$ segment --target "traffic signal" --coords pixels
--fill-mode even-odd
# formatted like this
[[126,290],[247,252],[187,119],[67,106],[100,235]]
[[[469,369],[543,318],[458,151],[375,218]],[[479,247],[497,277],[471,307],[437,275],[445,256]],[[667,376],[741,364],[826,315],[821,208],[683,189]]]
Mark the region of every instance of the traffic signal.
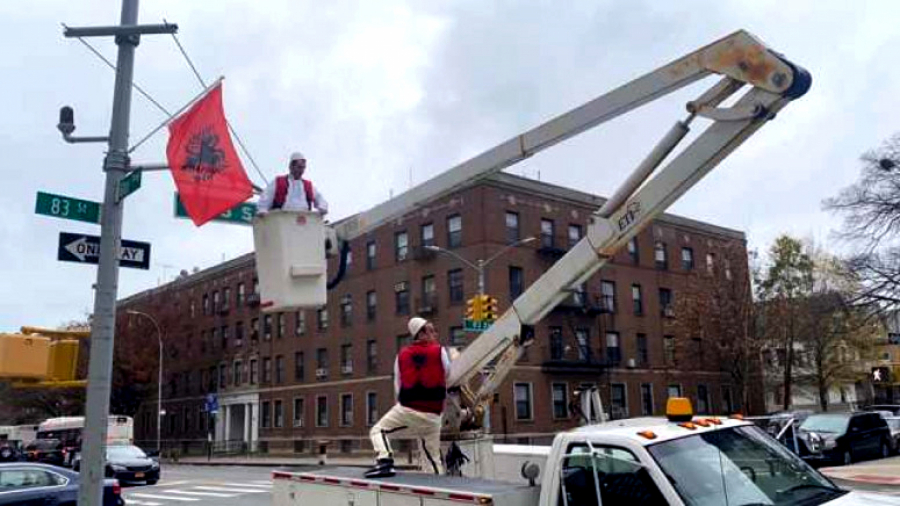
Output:
[[890,367],[880,366],[882,367],[873,367],[871,370],[871,379],[872,383],[877,383],[881,384],[886,383],[892,383],[891,371]]
[[89,336],[89,331],[63,331],[22,327],[22,334],[0,334],[0,379],[13,380],[13,387],[32,388],[46,388],[84,386],[85,382],[76,380],[78,359],[80,344],[79,340]]
[[483,318],[483,305],[482,301],[481,296],[476,296],[471,298],[467,300],[466,318],[467,320],[476,321],[481,321]]
[[494,322],[499,316],[498,306],[497,299],[491,296],[483,295],[483,306],[482,308],[484,321]]

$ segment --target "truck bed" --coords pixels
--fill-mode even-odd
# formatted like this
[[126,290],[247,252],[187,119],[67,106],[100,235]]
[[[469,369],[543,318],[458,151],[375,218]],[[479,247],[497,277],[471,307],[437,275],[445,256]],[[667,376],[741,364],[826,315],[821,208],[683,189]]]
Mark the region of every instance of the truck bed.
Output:
[[402,472],[391,478],[369,479],[364,477],[365,469],[360,468],[336,467],[304,472],[274,471],[273,478],[277,487],[280,482],[288,481],[299,484],[323,485],[360,490],[367,490],[383,493],[420,496],[433,500],[440,500],[477,504],[518,504],[524,506],[537,503],[541,488],[499,481],[434,475],[425,473]]

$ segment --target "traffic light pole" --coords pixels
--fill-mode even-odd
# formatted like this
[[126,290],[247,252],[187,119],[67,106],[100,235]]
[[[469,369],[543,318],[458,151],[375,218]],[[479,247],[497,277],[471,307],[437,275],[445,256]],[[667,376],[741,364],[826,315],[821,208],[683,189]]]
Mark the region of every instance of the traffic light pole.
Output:
[[120,25],[107,27],[65,28],[65,37],[113,36],[118,47],[116,73],[108,148],[103,168],[106,174],[104,196],[101,217],[100,251],[93,314],[85,423],[82,441],[82,454],[78,503],[87,506],[101,506],[105,473],[105,446],[107,433],[111,385],[119,262],[118,254],[121,238],[123,203],[117,197],[118,184],[129,167],[128,146],[135,47],[139,44],[140,34],[173,33],[178,29],[175,25],[154,25],[138,26],[138,0],[122,0]]

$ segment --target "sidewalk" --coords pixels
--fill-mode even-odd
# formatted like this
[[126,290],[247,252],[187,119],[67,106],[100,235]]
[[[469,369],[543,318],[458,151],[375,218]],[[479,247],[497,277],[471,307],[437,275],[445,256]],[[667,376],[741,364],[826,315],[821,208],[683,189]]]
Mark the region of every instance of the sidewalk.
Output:
[[[271,455],[258,455],[256,456],[214,456],[209,460],[205,457],[183,457],[175,461],[167,459],[162,462],[166,464],[208,466],[246,466],[275,468],[280,467],[310,467],[319,465],[319,459],[315,457],[298,457]],[[326,466],[358,467],[368,468],[374,464],[372,457],[328,457],[325,463]],[[408,465],[401,458],[395,466],[399,469],[415,469],[415,465]]]
[[855,484],[900,486],[900,456],[890,457],[891,458],[863,462],[847,466],[821,468],[821,472],[830,478]]

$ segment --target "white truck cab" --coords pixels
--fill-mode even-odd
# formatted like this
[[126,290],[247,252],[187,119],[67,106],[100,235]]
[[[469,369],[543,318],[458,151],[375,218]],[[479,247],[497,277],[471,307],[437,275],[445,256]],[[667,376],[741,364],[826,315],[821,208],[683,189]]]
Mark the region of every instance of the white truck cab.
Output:
[[402,473],[388,479],[365,479],[362,469],[336,468],[305,472],[273,472],[275,506],[296,506],[314,504],[319,506],[412,505],[433,506],[463,503],[526,506],[660,505],[677,506],[793,506],[900,505],[900,498],[841,489],[755,425],[739,418],[693,417],[687,399],[669,399],[666,417],[628,419],[587,426],[557,435],[540,471],[541,481],[535,485],[478,479],[438,476],[422,473]]

